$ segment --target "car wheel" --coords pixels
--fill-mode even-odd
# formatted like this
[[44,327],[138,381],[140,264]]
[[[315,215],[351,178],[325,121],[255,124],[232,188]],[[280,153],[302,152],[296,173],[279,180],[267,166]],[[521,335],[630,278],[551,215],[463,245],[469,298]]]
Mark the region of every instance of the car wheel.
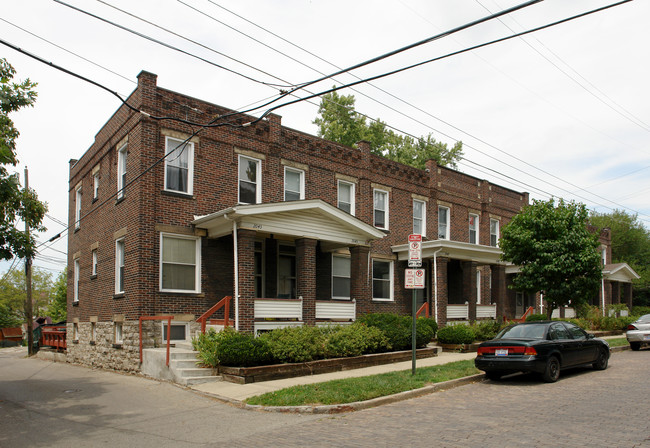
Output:
[[641,343],[639,342],[630,342],[630,344],[631,350],[636,351],[640,350],[641,346]]
[[485,372],[486,377],[491,380],[496,381],[500,380],[502,376],[503,375],[499,372],[491,371],[487,371],[489,372]]
[[604,370],[607,368],[608,364],[608,354],[606,349],[604,348],[600,348],[598,354],[598,356],[596,360],[593,364],[593,368],[597,370]]
[[560,373],[560,363],[557,357],[552,356],[548,361],[544,372],[542,378],[544,382],[555,382],[558,380]]

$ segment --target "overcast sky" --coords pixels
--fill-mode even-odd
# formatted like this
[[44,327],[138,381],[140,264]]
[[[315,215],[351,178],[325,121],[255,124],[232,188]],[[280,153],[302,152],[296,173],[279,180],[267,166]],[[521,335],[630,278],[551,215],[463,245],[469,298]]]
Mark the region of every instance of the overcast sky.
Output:
[[[341,92],[355,95],[357,111],[378,118],[401,131],[418,136],[432,133],[434,138],[452,145],[460,139],[464,144],[464,158],[458,170],[544,200],[552,196],[584,202],[590,209],[605,213],[619,208],[637,214],[647,228],[650,220],[650,98],[647,85],[650,78],[650,1],[636,0],[613,8],[501,43],[451,57]],[[524,2],[501,0],[403,0],[399,1],[277,0],[273,1],[223,0],[65,0],[70,4],[210,61],[213,65],[149,41],[52,0],[3,0],[0,15],[0,39],[93,80],[126,97],[134,88],[141,69],[157,74],[159,86],[236,110],[277,94],[279,89],[265,84],[295,84],[308,81],[446,31]],[[29,166],[29,183],[50,207],[45,223],[49,230],[38,237],[41,242],[64,230],[68,214],[68,160],[80,158],[93,142],[95,135],[120,104],[117,97],[0,44],[0,54],[16,68],[19,81],[28,77],[39,84],[36,106],[11,115],[21,134],[17,143],[21,177],[25,165]],[[546,0],[519,11],[310,87],[310,93],[389,71],[564,19],[614,2],[598,0]],[[318,99],[277,109],[285,126],[314,134]],[[34,264],[57,273],[65,268],[67,234],[37,257]],[[0,272],[6,271],[10,263],[0,263]],[[173,31],[175,36],[151,24]]]

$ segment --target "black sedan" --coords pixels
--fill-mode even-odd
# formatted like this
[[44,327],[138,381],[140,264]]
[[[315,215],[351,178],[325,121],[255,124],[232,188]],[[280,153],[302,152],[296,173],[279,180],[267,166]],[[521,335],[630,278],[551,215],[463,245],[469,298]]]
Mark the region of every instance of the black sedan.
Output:
[[562,321],[537,321],[511,325],[503,330],[492,340],[480,344],[475,361],[476,368],[485,371],[487,378],[495,380],[504,375],[517,372],[532,372],[540,374],[544,382],[555,382],[559,377],[561,369],[591,364],[595,370],[603,370],[607,368],[610,352],[607,342],[587,333],[575,324]]

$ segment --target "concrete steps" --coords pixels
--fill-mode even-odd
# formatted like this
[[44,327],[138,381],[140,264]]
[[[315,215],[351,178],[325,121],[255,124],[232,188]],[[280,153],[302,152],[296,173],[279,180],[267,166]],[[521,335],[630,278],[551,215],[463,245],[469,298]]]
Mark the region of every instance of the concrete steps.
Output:
[[170,348],[170,360],[169,367],[166,366],[166,348],[143,349],[143,362],[141,366],[142,373],[160,379],[169,380],[182,385],[188,386],[207,382],[220,381],[222,380],[221,376],[215,375],[211,368],[204,368],[197,366],[197,353],[188,348]]

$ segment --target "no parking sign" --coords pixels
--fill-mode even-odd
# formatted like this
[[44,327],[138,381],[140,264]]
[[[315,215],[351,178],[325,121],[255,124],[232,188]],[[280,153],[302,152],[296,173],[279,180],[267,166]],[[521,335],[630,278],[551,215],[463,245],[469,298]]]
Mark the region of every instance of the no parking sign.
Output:
[[405,269],[405,289],[425,289],[425,269]]

